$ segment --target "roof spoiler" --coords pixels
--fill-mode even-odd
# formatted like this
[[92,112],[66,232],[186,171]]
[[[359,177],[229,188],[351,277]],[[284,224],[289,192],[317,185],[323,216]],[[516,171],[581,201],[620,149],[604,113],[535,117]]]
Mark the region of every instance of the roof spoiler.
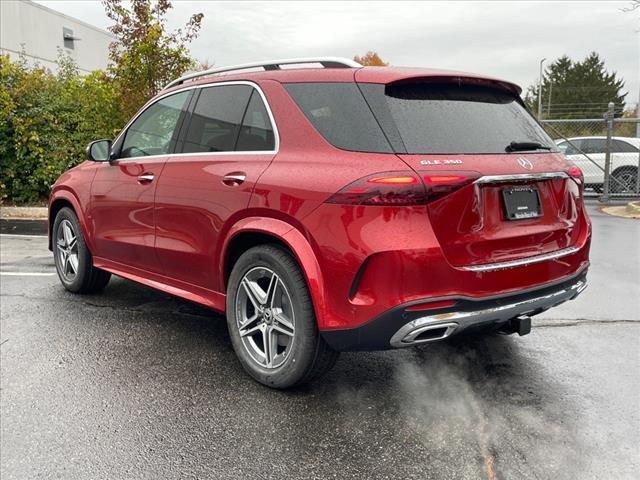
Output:
[[396,85],[414,83],[457,83],[458,85],[479,86],[486,86],[508,91],[520,95],[522,91],[521,87],[510,82],[492,78],[479,77],[471,75],[454,75],[446,74],[444,75],[409,76],[402,78],[396,79],[386,84],[389,85]]

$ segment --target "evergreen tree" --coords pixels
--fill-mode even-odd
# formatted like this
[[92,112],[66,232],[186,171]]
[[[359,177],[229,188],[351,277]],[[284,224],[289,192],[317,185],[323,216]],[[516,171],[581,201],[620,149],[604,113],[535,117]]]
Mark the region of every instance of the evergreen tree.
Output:
[[[573,61],[566,55],[559,58],[545,69],[542,90],[542,118],[601,118],[606,111],[609,102],[614,102],[616,116],[621,116],[624,109],[624,101],[627,93],[622,91],[624,87],[624,81],[617,77],[616,73],[607,71],[604,64],[597,53],[593,52],[581,61]],[[537,113],[538,105],[538,87],[537,83],[528,89],[525,101],[532,110]]]

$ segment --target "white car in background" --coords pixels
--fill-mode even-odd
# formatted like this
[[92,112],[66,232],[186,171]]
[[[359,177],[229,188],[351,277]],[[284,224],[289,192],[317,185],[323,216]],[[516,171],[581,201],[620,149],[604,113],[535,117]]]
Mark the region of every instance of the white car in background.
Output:
[[[604,182],[605,153],[607,140],[605,136],[590,136],[588,137],[577,137],[556,140],[557,147],[573,162],[582,170],[586,187],[592,188],[601,193]],[[610,191],[614,193],[632,192],[636,190],[638,170],[640,163],[640,138],[626,137],[612,137],[611,170]]]

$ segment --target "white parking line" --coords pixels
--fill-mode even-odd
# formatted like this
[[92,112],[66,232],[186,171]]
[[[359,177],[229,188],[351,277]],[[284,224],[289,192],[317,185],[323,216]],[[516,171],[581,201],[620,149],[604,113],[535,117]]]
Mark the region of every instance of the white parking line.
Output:
[[0,276],[53,276],[57,274],[54,272],[0,272]]
[[47,238],[47,235],[34,235],[8,234],[0,234],[0,237],[15,238]]

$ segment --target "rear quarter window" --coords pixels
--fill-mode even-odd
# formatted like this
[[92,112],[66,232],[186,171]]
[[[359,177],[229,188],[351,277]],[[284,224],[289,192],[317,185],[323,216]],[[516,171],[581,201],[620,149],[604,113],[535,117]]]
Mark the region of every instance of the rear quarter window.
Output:
[[374,116],[355,83],[298,83],[284,85],[288,92],[307,118],[324,138],[335,147],[351,151],[392,153],[392,150]]
[[594,154],[605,153],[606,149],[606,139],[583,139],[581,145],[581,149],[584,153],[589,154]]
[[637,153],[638,149],[629,143],[625,141],[617,139],[611,139],[612,152],[617,153]]

